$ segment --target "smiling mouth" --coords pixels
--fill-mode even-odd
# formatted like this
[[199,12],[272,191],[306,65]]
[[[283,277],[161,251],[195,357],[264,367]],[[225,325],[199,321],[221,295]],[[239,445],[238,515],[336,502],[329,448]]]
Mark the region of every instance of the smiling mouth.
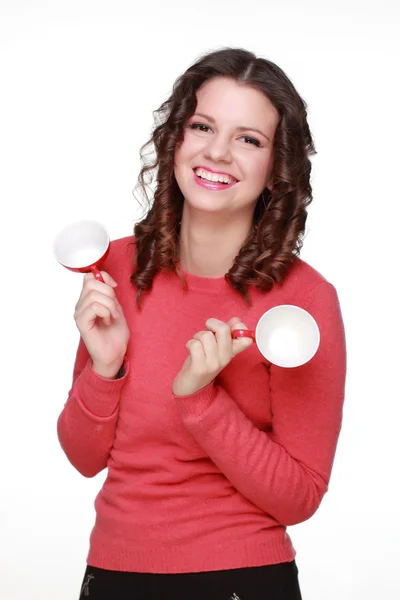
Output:
[[227,174],[213,173],[205,169],[201,168],[195,168],[194,171],[197,176],[202,180],[212,183],[217,183],[230,185],[234,184],[238,182],[238,180]]

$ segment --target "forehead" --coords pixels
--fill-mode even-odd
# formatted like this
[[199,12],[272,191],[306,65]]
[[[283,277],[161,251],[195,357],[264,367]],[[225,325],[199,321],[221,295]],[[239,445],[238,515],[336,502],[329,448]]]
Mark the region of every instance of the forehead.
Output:
[[229,122],[239,127],[263,124],[268,127],[275,127],[279,119],[279,114],[271,102],[264,93],[245,84],[239,83],[229,78],[222,77],[218,77],[208,81],[201,86],[197,92],[196,96],[197,100],[196,112],[204,113],[212,117],[217,121]]

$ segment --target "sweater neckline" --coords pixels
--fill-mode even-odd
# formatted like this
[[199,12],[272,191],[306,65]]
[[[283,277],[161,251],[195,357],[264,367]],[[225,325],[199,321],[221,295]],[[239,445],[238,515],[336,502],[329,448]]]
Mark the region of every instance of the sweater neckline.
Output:
[[184,277],[187,283],[189,289],[208,292],[210,293],[222,291],[230,286],[225,277],[226,276],[212,278],[196,275],[189,272],[182,268],[179,262],[178,266]]

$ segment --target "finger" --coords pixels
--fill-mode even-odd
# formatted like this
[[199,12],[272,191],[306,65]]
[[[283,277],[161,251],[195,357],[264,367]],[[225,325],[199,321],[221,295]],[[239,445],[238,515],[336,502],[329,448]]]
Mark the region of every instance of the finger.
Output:
[[80,300],[77,305],[75,311],[78,314],[86,309],[90,304],[95,303],[100,304],[106,307],[115,319],[119,318],[120,313],[118,304],[115,297],[109,297],[108,295],[101,293],[96,290],[91,290],[87,295]]
[[197,340],[201,342],[206,361],[208,366],[211,370],[215,370],[219,368],[220,364],[219,350],[218,345],[215,334],[211,331],[201,331],[192,336]]
[[203,345],[200,340],[196,339],[192,339],[187,342],[186,347],[189,351],[193,366],[198,367],[205,362],[206,357],[205,356]]
[[197,340],[202,344],[204,355],[215,353],[217,356],[217,343],[214,334],[210,331],[200,331],[193,336],[193,340]]
[[[231,340],[233,341],[232,345],[233,355],[235,356],[247,349],[253,344],[253,338],[251,337],[240,337],[236,339]],[[234,328],[236,329],[248,329],[244,324],[240,323],[239,323],[237,327]]]
[[93,327],[97,319],[101,317],[106,325],[111,325],[112,320],[110,311],[107,307],[101,304],[94,302],[88,306],[80,313],[76,316],[75,320],[79,330],[85,332],[90,331]]
[[231,330],[230,326],[226,323],[220,320],[213,318],[206,320],[206,325],[208,329],[214,332],[217,344],[220,363],[225,366],[229,363],[232,358],[233,354],[232,345],[232,337]]
[[238,317],[233,317],[228,321],[228,325],[233,329],[235,325],[241,323],[241,319]]
[[82,288],[81,293],[78,300],[77,305],[80,305],[88,296],[92,291],[96,291],[104,295],[116,300],[116,295],[114,289],[110,285],[100,282],[94,278],[92,279],[88,279],[84,284]]
[[[235,356],[248,348],[252,345],[253,341],[252,337],[241,337],[233,340],[232,349],[233,347],[233,355]],[[237,329],[243,329],[247,330],[248,328],[240,319],[239,317],[234,317],[228,321],[231,331],[231,332]]]
[[81,299],[76,308],[76,313],[83,310],[92,303],[95,302],[102,304],[109,309],[110,312],[116,320],[120,315],[120,306],[116,297],[105,294],[96,290],[91,290],[86,296]]
[[241,338],[234,339],[233,342],[232,346],[233,350],[233,356],[235,356],[239,354],[250,347],[253,343],[253,339],[249,337],[239,337]]

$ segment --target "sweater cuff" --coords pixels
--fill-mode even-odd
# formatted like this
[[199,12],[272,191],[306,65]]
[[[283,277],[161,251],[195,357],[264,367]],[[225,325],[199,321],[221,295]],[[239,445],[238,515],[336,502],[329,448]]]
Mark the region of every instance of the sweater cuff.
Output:
[[92,365],[92,361],[90,358],[85,367],[80,374],[75,383],[74,395],[84,411],[93,417],[106,418],[112,416],[119,404],[122,389],[127,379],[129,371],[129,363],[125,357],[123,365],[124,369],[124,375],[117,379],[104,379],[93,370]]
[[182,417],[185,421],[198,420],[207,410],[211,406],[217,395],[217,388],[214,381],[200,390],[192,394],[184,396],[178,396],[174,395],[175,400]]

